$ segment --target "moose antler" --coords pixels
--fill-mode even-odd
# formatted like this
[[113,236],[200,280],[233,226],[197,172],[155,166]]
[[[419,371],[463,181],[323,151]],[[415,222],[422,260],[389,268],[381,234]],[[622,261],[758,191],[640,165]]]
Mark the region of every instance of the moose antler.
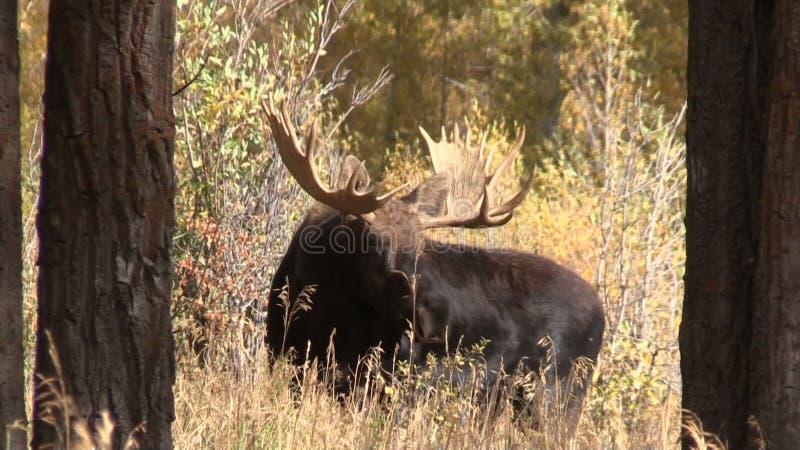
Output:
[[[305,140],[305,151],[301,150],[301,145],[285,101],[279,113],[271,101],[267,102],[262,100],[262,106],[267,116],[274,141],[284,164],[302,188],[317,201],[344,212],[357,215],[367,214],[379,208],[406,186],[401,186],[383,195],[378,195],[379,185],[368,189],[369,178],[361,162],[361,170],[350,170],[349,178],[343,189],[330,190],[323,185],[316,171],[314,159],[316,148],[315,126],[312,126]],[[352,163],[352,158],[347,158],[344,163]]]
[[436,143],[423,128],[419,129],[428,149],[435,173],[446,172],[450,174],[451,186],[447,201],[447,212],[446,216],[429,219],[424,225],[429,228],[455,226],[469,228],[500,226],[508,222],[513,215],[513,211],[523,200],[533,186],[534,172],[533,170],[522,189],[506,202],[496,206],[492,198],[500,178],[510,166],[520,151],[525,137],[524,126],[520,132],[516,142],[509,153],[501,162],[493,174],[489,174],[492,152],[485,156],[486,137],[484,133],[477,148],[472,145],[469,129],[462,140],[457,125],[453,133],[453,140],[448,142],[445,129],[442,129],[442,140]]

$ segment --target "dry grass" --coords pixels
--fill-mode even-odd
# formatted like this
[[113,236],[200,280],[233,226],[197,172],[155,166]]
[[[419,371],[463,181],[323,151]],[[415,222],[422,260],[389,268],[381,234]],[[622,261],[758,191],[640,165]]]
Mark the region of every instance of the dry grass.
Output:
[[697,415],[690,411],[684,410],[682,422],[682,439],[694,448],[700,449],[717,450],[724,450],[726,447],[717,436],[704,430],[701,421]]
[[[85,450],[110,450],[115,448],[113,440],[115,424],[108,409],[101,411],[98,419],[90,423],[85,415],[76,404],[73,398],[67,390],[57,349],[49,332],[46,332],[49,345],[49,355],[53,362],[56,370],[56,376],[51,378],[40,378],[38,388],[38,400],[41,410],[39,419],[53,428],[57,437],[55,442],[46,443],[38,448],[43,450],[52,449]],[[147,432],[143,424],[139,424],[131,433],[122,447],[125,450],[139,449],[137,438],[140,433]]]
[[[222,362],[224,351],[236,344],[217,342],[208,347],[215,359],[202,367],[186,348],[182,349],[175,388],[176,420],[172,427],[176,449],[224,449],[367,448],[460,449],[527,448],[558,449],[639,448],[658,449],[677,448],[682,437],[692,448],[718,450],[726,448],[716,436],[704,430],[698,418],[690,412],[683,411],[681,436],[671,435],[673,415],[681,413],[676,404],[665,404],[662,409],[644,413],[660,422],[661,432],[657,435],[637,435],[624,428],[623,421],[617,421],[619,428],[608,428],[592,419],[592,410],[596,402],[590,391],[576,432],[570,431],[562,398],[543,396],[539,376],[507,377],[506,384],[524,388],[525,399],[533,406],[531,414],[516,415],[508,397],[497,396],[503,390],[491,389],[488,402],[484,401],[483,381],[478,375],[481,364],[477,353],[467,353],[445,362],[445,370],[418,372],[415,377],[408,377],[408,366],[398,365],[399,376],[387,382],[379,377],[370,393],[360,388],[347,398],[337,397],[327,388],[330,371],[317,371],[315,366],[295,367],[282,360],[271,366],[263,349],[235,373],[212,365]],[[41,381],[44,412],[42,418],[56,429],[59,440],[47,447],[79,450],[111,449],[114,424],[108,412],[103,412],[100,419],[90,424],[83,418],[60,377]],[[458,385],[450,383],[453,372],[469,370],[468,382]],[[365,361],[364,370],[373,371],[377,360],[375,355]],[[134,435],[130,436],[123,449],[139,448]],[[51,356],[58,366],[58,354],[53,350]],[[226,339],[238,340],[231,332]],[[134,433],[147,432],[138,428]]]
[[[317,371],[315,367],[295,367],[281,360],[271,367],[263,350],[235,372],[210,368],[224,355],[215,351],[213,341],[209,350],[215,356],[201,367],[186,349],[182,350],[175,389],[177,418],[173,428],[175,446],[182,449],[293,448],[407,448],[422,449],[461,448],[532,448],[555,449],[640,448],[675,448],[679,437],[672,432],[672,423],[681,412],[675,403],[664,405],[665,409],[652,412],[651,418],[660,423],[661,433],[656,435],[635,435],[623,428],[623,420],[616,421],[620,429],[601,428],[609,421],[593,422],[592,408],[597,404],[590,390],[577,431],[571,432],[563,399],[544,395],[539,376],[509,376],[503,384],[521,387],[534,413],[519,415],[514,413],[510,398],[499,393],[508,390],[493,388],[488,395],[480,388],[485,382],[479,375],[481,364],[477,353],[462,354],[444,363],[445,370],[425,371],[408,378],[408,367],[399,364],[396,377],[387,382],[381,377],[368,392],[361,388],[345,399],[338,399],[328,388],[329,371]],[[455,372],[467,375],[468,382],[460,384],[449,383]],[[374,357],[365,362],[363,370],[370,371],[376,366]],[[236,345],[220,342],[226,349]],[[495,400],[486,402],[484,394]]]
[[[317,379],[315,370],[307,369],[308,374],[295,390],[291,387],[295,369],[282,362],[269,370],[264,357],[256,359],[258,371],[254,377],[232,377],[219,372],[183,367],[176,388],[177,420],[173,429],[177,448],[422,448],[506,448],[527,447],[536,442],[544,443],[544,435],[514,421],[510,408],[504,408],[496,419],[484,412],[472,398],[442,385],[428,388],[409,381],[383,385],[383,395],[373,395],[360,391],[344,400],[337,400]],[[577,448],[570,442],[554,446],[552,442],[542,446],[548,448]]]

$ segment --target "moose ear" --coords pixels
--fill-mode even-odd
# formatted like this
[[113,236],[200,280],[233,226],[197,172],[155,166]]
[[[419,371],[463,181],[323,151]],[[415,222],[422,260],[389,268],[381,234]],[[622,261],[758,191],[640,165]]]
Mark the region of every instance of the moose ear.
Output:
[[448,194],[450,187],[450,178],[448,173],[439,173],[422,182],[411,192],[401,199],[406,203],[416,205],[419,211],[432,217],[436,217],[444,213]]
[[387,276],[384,287],[384,292],[392,299],[402,299],[403,297],[411,295],[411,284],[407,276],[403,271],[397,270],[391,270]]
[[388,306],[391,312],[400,320],[410,320],[412,316],[412,291],[411,284],[406,274],[399,270],[390,270],[386,277],[383,289],[383,295],[384,307]]
[[369,186],[370,182],[370,178],[368,173],[362,162],[352,155],[347,155],[341,165],[337,179],[336,188],[341,189],[345,189],[353,174],[357,174],[356,188],[360,190]]

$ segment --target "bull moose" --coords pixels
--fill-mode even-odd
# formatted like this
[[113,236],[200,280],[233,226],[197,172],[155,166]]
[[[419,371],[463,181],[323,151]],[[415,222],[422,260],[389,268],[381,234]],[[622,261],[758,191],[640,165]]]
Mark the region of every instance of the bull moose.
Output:
[[[484,153],[485,141],[475,146],[469,136],[460,137],[456,126],[451,142],[444,135],[438,143],[420,128],[436,173],[403,197],[398,188],[381,195],[361,162],[351,155],[344,158],[334,189],[323,185],[314,166],[316,139],[313,125],[302,145],[285,102],[280,111],[271,103],[263,103],[277,149],[287,169],[307,193],[316,200],[297,230],[273,278],[268,311],[268,346],[275,355],[291,353],[298,364],[315,358],[324,363],[331,343],[337,367],[352,375],[361,357],[377,346],[387,358],[410,358],[413,363],[424,361],[428,353],[440,358],[457,347],[483,342],[488,378],[504,370],[507,374],[521,367],[536,371],[547,350],[537,344],[546,335],[552,340],[556,357],[554,368],[559,377],[569,373],[573,362],[582,357],[596,360],[605,326],[603,307],[592,287],[573,272],[542,256],[511,250],[451,245],[426,237],[424,230],[442,227],[496,227],[507,223],[534,183],[532,172],[519,192],[503,203],[496,200],[499,179],[517,156],[524,139],[524,129],[512,149],[492,174],[487,174],[491,155]],[[310,309],[292,313],[302,289],[311,285],[312,289]]]

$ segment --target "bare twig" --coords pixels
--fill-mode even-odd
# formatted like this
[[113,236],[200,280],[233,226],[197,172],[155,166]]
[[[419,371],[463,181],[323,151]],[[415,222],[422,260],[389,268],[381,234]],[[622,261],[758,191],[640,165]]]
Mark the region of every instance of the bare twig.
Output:
[[172,98],[181,94],[181,93],[198,79],[206,65],[209,59],[209,55],[207,53],[203,61],[195,75],[188,81],[184,83],[181,87],[171,94]]

